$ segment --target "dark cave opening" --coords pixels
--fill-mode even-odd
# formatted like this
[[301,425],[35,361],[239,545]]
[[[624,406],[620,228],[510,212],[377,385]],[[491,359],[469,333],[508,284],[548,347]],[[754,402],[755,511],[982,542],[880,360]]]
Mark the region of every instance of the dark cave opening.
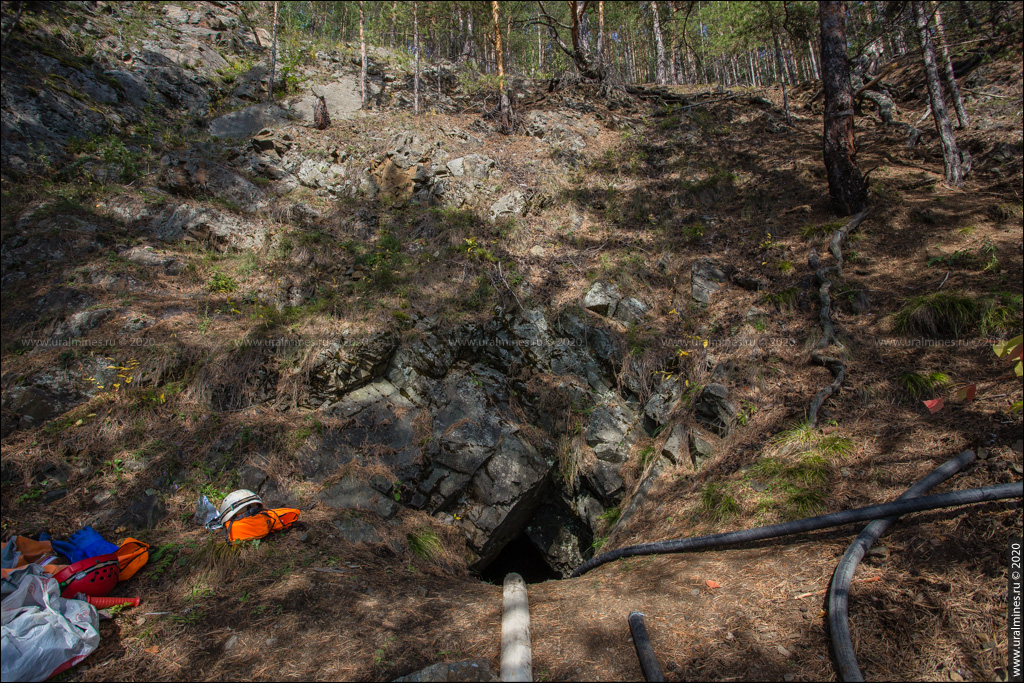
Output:
[[526,583],[538,583],[563,577],[549,565],[542,554],[531,541],[525,533],[520,533],[508,543],[491,563],[480,574],[482,580],[497,585],[502,585],[507,574],[515,572],[521,575]]

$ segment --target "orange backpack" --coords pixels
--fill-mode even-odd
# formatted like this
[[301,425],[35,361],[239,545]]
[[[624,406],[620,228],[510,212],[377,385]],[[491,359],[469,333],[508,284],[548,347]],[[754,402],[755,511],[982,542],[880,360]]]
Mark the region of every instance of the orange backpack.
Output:
[[148,562],[149,556],[148,550],[150,546],[147,544],[130,537],[124,540],[116,552],[119,565],[119,572],[118,581],[124,581],[130,578]]
[[248,517],[229,520],[224,526],[228,542],[260,539],[273,532],[285,530],[291,527],[299,519],[300,511],[296,509],[284,508],[267,509]]

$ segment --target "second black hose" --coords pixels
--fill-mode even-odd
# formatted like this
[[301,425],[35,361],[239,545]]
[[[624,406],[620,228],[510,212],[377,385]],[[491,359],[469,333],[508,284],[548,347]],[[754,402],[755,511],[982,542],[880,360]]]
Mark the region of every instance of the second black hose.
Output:
[[572,573],[571,578],[578,577],[599,566],[624,557],[677,553],[774,538],[876,519],[948,507],[1021,497],[1021,481],[1004,484],[939,494],[912,499],[899,500],[757,528],[703,536],[627,546],[598,556],[586,562]]
[[[863,681],[853,648],[848,619],[848,605],[849,589],[857,566],[874,543],[898,520],[896,516],[871,521],[850,545],[837,565],[830,585],[828,599],[828,615],[830,636],[840,681]],[[955,474],[975,460],[974,451],[966,451],[936,468],[906,490],[897,500],[917,498]]]

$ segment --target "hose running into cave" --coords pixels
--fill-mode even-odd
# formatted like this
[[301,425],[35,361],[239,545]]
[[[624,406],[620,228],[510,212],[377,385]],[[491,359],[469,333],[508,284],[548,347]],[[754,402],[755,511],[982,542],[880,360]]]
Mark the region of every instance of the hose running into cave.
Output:
[[[829,630],[840,681],[864,681],[857,662],[850,633],[848,607],[849,591],[856,568],[872,545],[898,520],[896,516],[872,520],[850,545],[835,568],[828,594],[828,614]],[[974,461],[976,454],[972,451],[965,451],[936,468],[905,491],[897,500],[918,498]]]
[[644,614],[633,611],[628,616],[628,622],[637,656],[645,679],[648,683],[662,682],[666,680],[651,644],[649,635],[644,622]]
[[604,564],[627,557],[679,553],[720,547],[797,534],[883,518],[900,516],[911,513],[983,502],[1021,498],[1021,481],[1009,483],[932,495],[913,499],[905,499],[806,518],[758,528],[680,539],[627,546],[595,557],[583,564],[572,573],[570,578],[576,578]]

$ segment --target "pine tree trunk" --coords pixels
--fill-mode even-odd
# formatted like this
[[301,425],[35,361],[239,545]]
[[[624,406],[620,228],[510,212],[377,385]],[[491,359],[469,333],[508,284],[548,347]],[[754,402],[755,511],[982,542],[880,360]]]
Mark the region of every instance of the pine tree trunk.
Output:
[[511,134],[512,128],[510,105],[504,82],[504,61],[498,0],[492,0],[491,4],[494,27],[495,55],[498,80],[500,125],[501,131],[506,134]]
[[466,39],[464,43],[460,57],[460,61],[464,61],[470,58],[473,52],[473,15],[472,8],[467,9],[467,28]]
[[541,25],[538,23],[537,27],[538,47],[538,60],[537,75],[539,76],[543,71],[543,59],[544,55]]
[[936,30],[942,55],[943,67],[943,72],[946,84],[950,91],[961,130],[967,128],[970,124],[969,118],[964,106],[952,65],[950,54],[946,38],[939,4],[933,0],[934,13],[936,25]]
[[972,31],[977,29],[981,26],[969,3],[964,0],[959,0],[958,5],[960,12],[968,26]]
[[850,215],[861,211],[867,204],[867,193],[863,178],[855,162],[853,96],[846,51],[845,4],[842,0],[823,1],[819,5],[819,18],[821,30],[821,71],[824,89],[824,119],[823,152],[833,212],[840,216]]
[[813,74],[815,79],[820,79],[820,72],[816,60],[813,48],[813,44],[811,42],[808,38],[808,50]]
[[660,85],[665,85],[667,81],[666,66],[666,58],[660,22],[658,6],[656,0],[650,0],[650,6],[653,20],[653,24],[656,52],[656,82]]
[[777,32],[773,36],[779,63],[779,70],[782,76],[782,88],[785,114],[788,125],[792,125],[792,120],[790,111],[787,86],[786,71],[783,54],[780,48],[780,43]]
[[390,46],[393,50],[397,41],[397,0],[393,0],[391,11],[391,23],[392,21],[390,36]]
[[316,97],[313,114],[314,122],[314,128],[320,130],[324,130],[331,126],[331,122],[324,97],[320,95]]
[[361,107],[366,107],[367,103],[367,57],[365,37],[365,29],[364,0],[359,0],[359,32],[361,63],[360,81],[361,93]]
[[937,132],[939,136],[945,164],[945,177],[948,184],[957,187],[963,187],[964,179],[961,155],[956,143],[952,127],[944,102],[943,92],[928,23],[928,17],[923,0],[913,0],[912,7],[921,45],[931,106]]
[[791,85],[794,85],[799,82],[799,78],[795,64],[794,57],[787,38],[784,35],[782,41],[785,59],[784,60]]
[[418,2],[413,0],[413,19],[414,41],[414,57],[415,61],[414,74],[414,115],[419,115],[419,93],[420,71],[419,39],[418,22]]
[[604,59],[604,1],[600,0],[598,3],[598,7],[599,29],[597,43],[597,59],[599,65],[604,65]]
[[273,4],[272,48],[271,60],[270,77],[268,91],[268,101],[273,99],[276,64],[277,40],[276,41],[277,33],[278,0],[275,0]]

